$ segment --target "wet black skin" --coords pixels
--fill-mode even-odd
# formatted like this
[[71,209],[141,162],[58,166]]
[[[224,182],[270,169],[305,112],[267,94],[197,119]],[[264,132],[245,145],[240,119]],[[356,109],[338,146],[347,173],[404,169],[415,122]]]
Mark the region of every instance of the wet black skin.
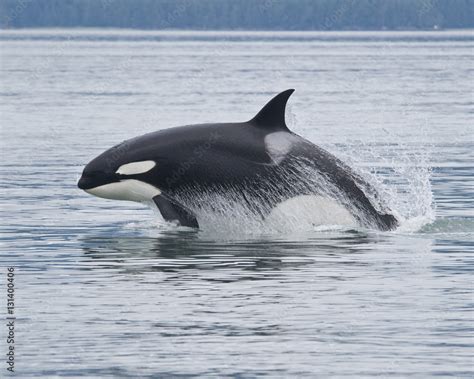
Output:
[[[264,194],[269,184],[277,182],[284,169],[291,166],[296,160],[303,159],[320,172],[325,174],[372,222],[373,226],[383,230],[390,230],[399,225],[394,215],[378,213],[362,190],[367,184],[361,185],[361,179],[339,160],[329,153],[288,130],[284,119],[286,103],[293,90],[287,90],[274,97],[251,121],[240,123],[204,124],[178,127],[154,132],[125,141],[101,154],[87,165],[78,184],[79,188],[86,189],[125,179],[136,179],[150,184],[161,190],[163,194],[153,199],[166,220],[178,220],[182,225],[198,227],[198,220],[187,207],[176,201],[176,197],[192,188],[255,188],[261,188]],[[264,140],[267,135],[274,132],[291,133],[294,141],[291,150],[280,163],[275,163],[267,151]],[[151,160],[156,162],[156,166],[146,173],[133,175],[120,175],[115,173],[120,166],[126,163]],[[304,190],[295,188],[281,179],[282,186],[278,189],[283,193],[283,199],[303,194]],[[277,205],[268,200],[268,204],[262,208],[268,210]]]

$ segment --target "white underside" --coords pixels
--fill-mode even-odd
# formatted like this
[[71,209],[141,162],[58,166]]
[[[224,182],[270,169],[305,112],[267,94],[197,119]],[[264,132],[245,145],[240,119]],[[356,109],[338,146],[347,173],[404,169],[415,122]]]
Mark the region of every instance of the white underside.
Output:
[[278,204],[266,219],[266,223],[271,225],[288,226],[303,225],[314,226],[330,225],[347,226],[354,226],[358,224],[349,211],[344,207],[335,201],[321,196],[313,196],[305,195],[295,197]]
[[[351,214],[346,208],[335,201],[321,196],[311,196],[305,195],[295,197],[278,204],[267,217],[265,221],[266,225],[273,225],[285,229],[297,227],[331,225],[346,226],[356,226],[357,222]],[[162,194],[159,189],[147,183],[134,179],[130,179],[99,186],[85,191],[98,197],[117,200],[125,200],[139,202],[151,201],[153,197]]]
[[133,179],[132,179],[106,184],[85,191],[95,196],[108,199],[133,201],[138,202],[149,201],[154,197],[161,194],[161,191],[155,187],[147,183]]

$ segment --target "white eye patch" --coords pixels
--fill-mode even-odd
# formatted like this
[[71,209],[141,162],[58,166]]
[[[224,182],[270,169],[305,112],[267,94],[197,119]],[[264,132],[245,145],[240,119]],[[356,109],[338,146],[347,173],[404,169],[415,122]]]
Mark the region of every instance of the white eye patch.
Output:
[[118,168],[116,172],[117,174],[128,175],[132,175],[137,174],[144,173],[150,170],[156,166],[156,162],[155,162],[151,160],[147,160],[149,161],[144,161],[128,163],[123,165]]

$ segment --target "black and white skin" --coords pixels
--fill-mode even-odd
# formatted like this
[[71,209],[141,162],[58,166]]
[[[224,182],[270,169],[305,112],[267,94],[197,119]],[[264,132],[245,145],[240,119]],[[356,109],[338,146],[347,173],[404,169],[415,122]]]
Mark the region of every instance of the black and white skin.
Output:
[[125,141],[103,153],[86,165],[78,184],[79,188],[91,194],[102,198],[143,202],[154,202],[165,220],[174,221],[183,226],[199,228],[199,210],[212,208],[212,194],[229,194],[229,200],[242,203],[263,220],[269,216],[275,208],[293,199],[311,196],[322,201],[316,202],[322,207],[326,204],[338,206],[362,227],[391,230],[398,226],[398,221],[389,209],[382,203],[373,187],[352,169],[330,153],[289,130],[285,122],[285,110],[288,99],[294,90],[290,89],[275,96],[249,121],[237,123],[213,123],[183,126],[157,131]]

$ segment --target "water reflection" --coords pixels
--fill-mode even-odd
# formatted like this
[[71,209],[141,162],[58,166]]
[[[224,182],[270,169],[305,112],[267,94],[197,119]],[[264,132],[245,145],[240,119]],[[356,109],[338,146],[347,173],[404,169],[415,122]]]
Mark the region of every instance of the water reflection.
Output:
[[[324,265],[331,261],[337,260],[337,264],[359,265],[364,264],[346,256],[360,254],[367,250],[377,239],[366,233],[353,230],[343,232],[319,233],[296,239],[285,238],[261,238],[249,240],[226,241],[203,238],[199,232],[184,230],[163,231],[157,238],[141,237],[121,237],[117,238],[96,236],[84,236],[80,241],[84,255],[87,259],[83,263],[85,269],[108,268],[125,272],[141,272],[152,271],[175,272],[182,270],[228,270],[252,272],[276,272],[308,265]],[[255,279],[263,279],[265,275],[253,275]]]

